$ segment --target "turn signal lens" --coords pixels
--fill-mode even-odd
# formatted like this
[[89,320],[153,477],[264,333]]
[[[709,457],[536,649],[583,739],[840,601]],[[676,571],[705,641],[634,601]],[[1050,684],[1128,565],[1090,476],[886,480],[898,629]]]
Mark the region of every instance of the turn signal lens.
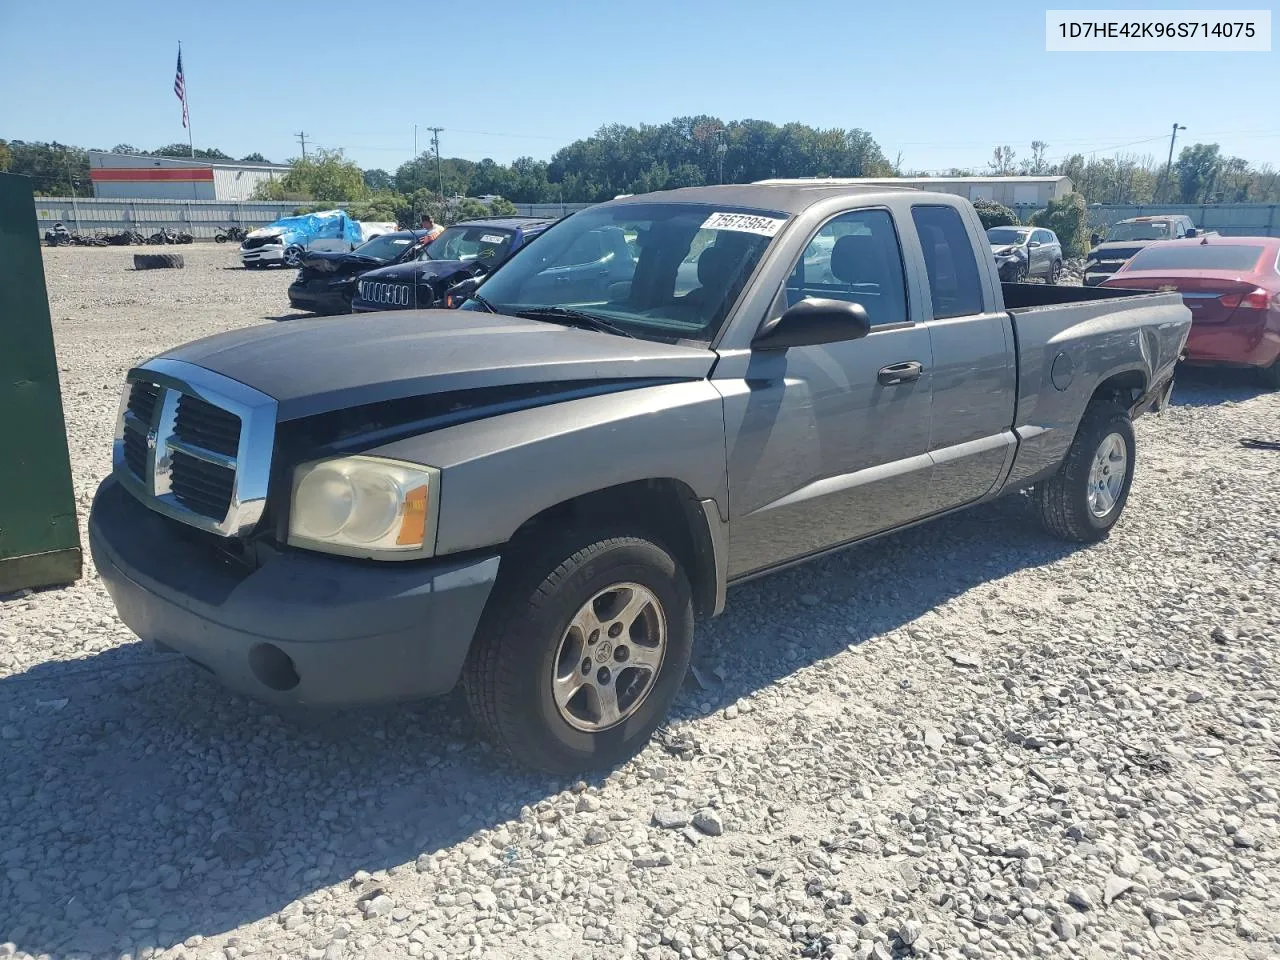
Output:
[[288,538],[289,544],[332,553],[377,559],[408,559],[430,555],[434,548],[435,521],[438,511],[439,472],[434,468],[369,456],[350,456],[304,464],[295,469]]

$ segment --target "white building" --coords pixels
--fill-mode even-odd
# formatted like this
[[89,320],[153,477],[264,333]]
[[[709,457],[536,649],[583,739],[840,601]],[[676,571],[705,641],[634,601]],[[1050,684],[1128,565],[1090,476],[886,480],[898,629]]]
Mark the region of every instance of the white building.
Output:
[[140,199],[240,201],[252,199],[255,188],[261,182],[283,177],[290,169],[288,165],[265,163],[172,158],[89,151],[90,175],[96,198],[119,200]]
[[[1020,206],[1042,208],[1052,199],[1059,199],[1074,191],[1071,179],[1065,176],[972,176],[965,177],[842,178],[833,182],[908,187],[963,196],[971,201],[992,200],[1010,207]],[[811,182],[825,178],[804,178],[800,180],[783,181],[777,180],[763,182]]]

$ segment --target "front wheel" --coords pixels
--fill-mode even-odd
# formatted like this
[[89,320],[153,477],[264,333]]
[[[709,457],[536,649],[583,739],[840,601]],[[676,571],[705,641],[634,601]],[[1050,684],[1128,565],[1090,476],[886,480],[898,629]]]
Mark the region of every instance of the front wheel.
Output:
[[1094,542],[1105,538],[1118,521],[1126,503],[1132,481],[1135,456],[1135,439],[1131,420],[1126,410],[1107,404],[1090,406],[1081,422],[1065,460],[1056,474],[1036,486],[1034,495],[1043,525],[1050,532],[1063,539],[1079,542]]
[[299,245],[290,245],[284,252],[283,256],[284,264],[291,267],[295,267],[299,265],[300,258],[303,252],[303,248]]
[[562,548],[528,552],[503,558],[512,575],[495,588],[468,659],[464,679],[472,714],[491,739],[523,763],[549,772],[568,773],[611,766],[639,751],[665,717],[686,673],[692,648],[693,614],[689,581],[669,552],[658,543],[637,535],[605,538],[578,537],[561,541]]

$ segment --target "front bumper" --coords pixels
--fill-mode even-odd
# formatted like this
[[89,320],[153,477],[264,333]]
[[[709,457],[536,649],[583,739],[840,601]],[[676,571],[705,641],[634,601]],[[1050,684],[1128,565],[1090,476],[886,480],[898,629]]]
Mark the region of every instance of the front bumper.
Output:
[[497,556],[396,563],[357,561],[304,551],[266,551],[255,569],[219,552],[216,538],[151,511],[109,477],[97,490],[88,527],[92,556],[122,619],[137,636],[172,647],[216,675],[227,686],[267,702],[340,706],[422,698],[448,692],[456,683],[500,564]]
[[1103,261],[1086,262],[1083,278],[1083,284],[1087,286],[1096,286],[1113,276],[1126,261],[1122,260],[1107,260]]
[[351,292],[354,285],[348,285],[336,287],[327,281],[322,280],[309,284],[296,281],[288,287],[288,295],[291,306],[295,308],[325,314],[346,313],[351,311]]
[[240,253],[243,264],[256,263],[284,263],[284,246],[279,244],[270,244],[250,249],[241,249]]

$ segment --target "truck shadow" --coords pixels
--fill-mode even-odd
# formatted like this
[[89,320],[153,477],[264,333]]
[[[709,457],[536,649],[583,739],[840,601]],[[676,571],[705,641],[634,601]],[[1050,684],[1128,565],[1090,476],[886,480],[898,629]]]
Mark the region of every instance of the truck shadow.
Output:
[[[194,935],[214,936],[274,914],[301,897],[363,871],[413,865],[419,856],[455,846],[573,785],[570,780],[522,772],[473,736],[460,696],[400,707],[289,718],[225,691],[178,657],[159,657],[137,643],[80,660],[47,662],[0,681],[3,726],[0,855],[0,938],[33,955],[101,954],[177,944]],[[898,628],[978,584],[1062,557],[1073,548],[1051,541],[1032,526],[1021,498],[1013,498],[872,543],[732,590],[725,617],[699,626],[697,662],[708,689],[690,679],[674,706],[677,722],[726,705],[806,666]]]
[[1170,405],[1198,407],[1218,405],[1227,402],[1242,402],[1272,391],[1261,383],[1260,378],[1253,370],[1226,368],[1178,366],[1175,385]]

